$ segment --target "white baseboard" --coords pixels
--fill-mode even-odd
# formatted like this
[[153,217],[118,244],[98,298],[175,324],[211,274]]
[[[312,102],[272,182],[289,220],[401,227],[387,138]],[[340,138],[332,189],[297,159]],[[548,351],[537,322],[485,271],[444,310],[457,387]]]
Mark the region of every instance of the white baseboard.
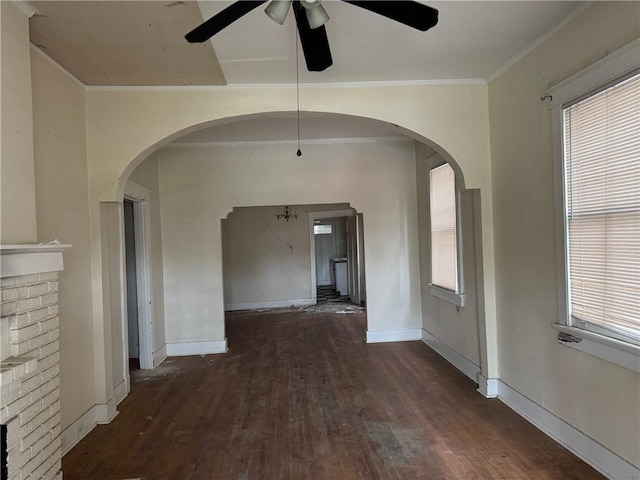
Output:
[[481,373],[481,368],[477,365],[460,354],[452,348],[432,335],[424,329],[422,329],[422,341],[455,367],[475,382],[478,383],[479,376]]
[[117,406],[116,397],[111,397],[113,398],[109,399],[107,404],[96,404],[94,407],[95,411],[96,421],[99,424],[107,424],[111,422],[117,415],[119,413],[116,408]]
[[168,343],[166,345],[167,356],[178,356],[201,355],[222,353],[226,353],[228,351],[226,338],[223,340],[190,342]]
[[61,452],[63,456],[67,453],[78,443],[92,430],[97,426],[95,406],[87,411],[79,418],[61,432]]
[[515,390],[498,379],[498,398],[504,403],[539,429],[562,445],[608,478],[623,480],[640,480],[640,469],[631,464],[581,432],[566,422]]
[[474,373],[478,383],[478,391],[488,398],[497,398],[536,427],[607,477],[612,479],[627,480],[640,480],[640,469],[636,467],[550,412],[512,388],[497,378],[487,378],[482,375],[480,368],[462,356],[450,347],[423,330],[423,342],[433,349],[466,375],[473,379]]
[[366,330],[366,343],[381,343],[388,342],[411,341],[420,340],[422,335],[422,329],[418,328],[412,328],[408,329],[386,330]]
[[126,397],[128,393],[127,381],[125,378],[114,387],[114,391],[113,395],[115,400],[116,405],[120,404]]
[[499,379],[495,378],[488,378],[479,373],[478,378],[478,387],[477,391],[487,398],[495,398],[499,396]]
[[304,299],[278,300],[279,301],[252,302],[229,304],[225,304],[224,310],[226,311],[253,310],[258,309],[281,308],[315,305],[316,300],[312,298],[306,298]]
[[158,366],[164,362],[168,356],[167,349],[167,345],[165,344],[153,354],[153,364],[154,368]]

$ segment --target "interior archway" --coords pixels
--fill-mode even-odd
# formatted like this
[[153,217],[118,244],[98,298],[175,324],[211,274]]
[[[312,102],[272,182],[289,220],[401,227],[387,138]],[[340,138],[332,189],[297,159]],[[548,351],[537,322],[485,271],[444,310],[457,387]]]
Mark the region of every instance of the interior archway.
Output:
[[[403,144],[405,152],[411,151],[411,158],[415,162],[416,155],[424,157],[437,153],[453,167],[457,174],[463,187],[466,183],[464,173],[459,163],[443,148],[435,142],[405,127],[371,118],[349,115],[318,112],[302,112],[302,122],[322,121],[328,124],[340,122],[368,123],[385,132],[356,139],[352,136],[333,138],[303,138],[303,160],[307,159],[307,151],[322,148],[334,148],[341,143],[350,142],[362,148],[392,143]],[[293,112],[270,112],[264,113],[229,117],[204,122],[184,128],[169,135],[146,148],[132,159],[118,176],[116,191],[123,192],[128,178],[136,167],[149,158],[158,156],[169,150],[173,151],[190,147],[184,143],[197,143],[187,141],[207,130],[213,131],[234,128],[241,128],[252,122],[262,123],[291,121],[295,119]],[[263,196],[252,194],[243,196],[222,196],[214,207],[207,212],[210,218],[218,223],[233,207],[306,203],[321,203],[347,201],[360,212],[370,213],[371,206],[366,204],[368,200],[359,198],[352,199],[343,192],[340,197],[330,197],[322,195],[318,191],[314,193],[304,192],[306,196],[301,200],[295,188],[291,191],[276,185],[275,190],[277,195],[260,192]],[[400,321],[397,326],[401,330],[410,331],[408,339],[419,339],[421,324],[419,288],[414,288],[413,293],[401,294],[394,293],[388,294],[383,287],[374,287],[373,294],[367,297],[389,303],[389,296],[403,299],[407,307],[400,317],[414,320]],[[200,143],[210,143],[209,147],[225,148],[254,149],[256,143],[270,144],[270,148],[278,148],[293,156],[295,151],[294,142],[290,135],[285,139],[256,139],[242,140],[236,139],[226,140],[218,138],[209,142],[205,141]],[[420,275],[415,266],[419,264],[416,253],[408,253],[404,247],[398,249],[405,258],[401,262],[389,261],[380,269],[401,270],[401,275],[407,275],[414,280],[403,280],[398,283],[418,286]],[[375,300],[369,306],[371,316],[369,328],[373,331],[371,338],[385,338],[375,336],[376,332],[385,330],[385,325],[381,319],[392,317],[391,312],[377,306]],[[219,299],[219,305],[215,305],[212,311],[209,307],[193,312],[196,317],[206,312],[217,311],[217,317],[221,317],[221,328],[210,329],[210,336],[214,337],[224,351],[226,347],[226,339],[224,335],[223,308],[223,300]],[[405,218],[400,223],[398,230],[401,234],[413,238],[410,242],[417,242],[417,229]],[[211,276],[206,283],[211,291],[222,290],[222,271]],[[367,228],[383,228],[385,214],[381,214],[376,223],[375,215],[371,215],[374,221],[367,224]],[[220,231],[214,231],[211,236],[213,248],[219,250],[215,243],[220,243]],[[417,215],[405,206],[394,205],[395,210],[407,212],[409,217]],[[415,189],[415,166],[408,175]],[[367,264],[367,271],[375,271],[375,267]],[[365,237],[376,238],[371,230]],[[392,177],[397,173],[390,170],[387,176]],[[189,342],[190,338],[185,337],[177,340]],[[277,169],[261,173],[266,174],[277,172]],[[369,154],[362,152],[361,157],[366,158]],[[286,171],[281,171],[280,178],[286,175]],[[222,270],[217,266],[209,271]],[[194,238],[198,238],[199,232],[194,232]],[[399,245],[404,242],[397,243],[391,242],[392,245]],[[182,312],[187,306],[180,306]],[[361,171],[367,171],[364,165]],[[382,274],[378,272],[377,276],[381,278]],[[203,281],[201,277],[194,281]],[[213,171],[207,175],[215,175]],[[164,287],[171,289],[171,285]],[[390,205],[394,202],[386,202]]]

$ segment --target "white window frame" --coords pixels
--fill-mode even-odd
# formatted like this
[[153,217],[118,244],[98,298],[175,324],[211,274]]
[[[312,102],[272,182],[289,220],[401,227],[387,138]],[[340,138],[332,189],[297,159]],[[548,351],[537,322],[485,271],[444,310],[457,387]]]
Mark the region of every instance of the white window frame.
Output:
[[[432,237],[431,226],[431,208],[430,203],[431,193],[431,184],[430,175],[428,176],[429,192],[427,197],[428,201],[427,210],[429,213],[429,220],[428,224],[429,230],[429,235],[430,281],[429,285],[431,295],[461,308],[465,306],[464,281],[463,271],[462,252],[461,218],[460,213],[460,186],[459,181],[454,168],[455,188],[456,233],[456,246],[457,278],[458,290],[455,292],[432,283],[431,280],[433,258],[431,241]],[[437,162],[429,162],[427,170],[430,174],[431,170],[435,169],[443,165],[447,162],[441,160]]]
[[586,97],[622,80],[640,68],[640,38],[630,43],[548,90],[545,95],[550,97],[550,107],[552,111],[552,119],[554,162],[555,204],[557,240],[558,322],[552,325],[558,332],[558,341],[562,344],[618,365],[640,372],[640,346],[621,339],[603,329],[587,328],[570,318],[567,236],[563,148],[563,107],[582,97]]

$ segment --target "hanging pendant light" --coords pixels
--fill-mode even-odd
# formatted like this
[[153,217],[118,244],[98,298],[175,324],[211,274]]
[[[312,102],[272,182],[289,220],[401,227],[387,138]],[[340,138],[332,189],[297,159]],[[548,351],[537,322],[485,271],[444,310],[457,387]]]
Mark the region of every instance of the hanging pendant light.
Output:
[[301,0],[301,4],[306,10],[306,14],[309,25],[311,29],[315,29],[326,24],[330,17],[329,16],[324,8],[321,4],[321,0]]
[[272,0],[266,8],[265,13],[275,22],[281,25],[283,25],[291,6],[292,0]]

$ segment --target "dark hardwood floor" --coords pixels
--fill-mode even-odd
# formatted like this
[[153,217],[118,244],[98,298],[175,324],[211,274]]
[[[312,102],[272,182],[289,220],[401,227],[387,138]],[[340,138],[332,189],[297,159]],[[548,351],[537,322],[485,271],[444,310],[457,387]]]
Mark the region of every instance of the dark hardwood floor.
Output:
[[292,479],[299,480],[402,479],[603,479],[598,473],[495,399],[487,400],[475,391],[475,384],[422,343],[364,344],[365,315],[282,311],[277,313],[235,313],[227,316],[227,334],[230,350],[228,354],[170,358],[154,371],[133,371],[132,392],[119,406],[120,413],[111,424],[98,426],[63,458],[64,480],[110,480],[140,477],[147,479],[231,479],[235,480]]

